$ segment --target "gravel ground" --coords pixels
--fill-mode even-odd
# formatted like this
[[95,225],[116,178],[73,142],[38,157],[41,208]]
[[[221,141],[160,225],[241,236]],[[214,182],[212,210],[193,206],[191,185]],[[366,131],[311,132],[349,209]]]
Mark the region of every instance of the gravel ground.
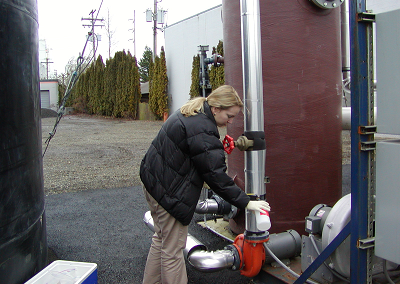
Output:
[[[73,116],[64,116],[58,126],[56,134],[50,142],[43,159],[44,177],[44,187],[46,195],[64,192],[72,192],[93,189],[116,188],[128,187],[140,184],[139,173],[140,162],[153,139],[162,125],[162,121],[138,121],[97,117],[71,115]],[[46,146],[45,142],[53,128],[55,121],[54,117],[42,118],[43,152]]]
[[[140,121],[76,115],[69,115],[63,117],[58,126],[56,134],[50,142],[43,159],[44,177],[44,186],[46,195],[64,192],[73,192],[91,189],[118,188],[140,185],[139,172],[140,162],[153,139],[162,125],[162,121]],[[343,164],[350,164],[350,131],[342,131],[343,147]],[[48,133],[52,131],[55,121],[54,117],[42,118],[43,152],[46,146],[45,142],[48,137]]]

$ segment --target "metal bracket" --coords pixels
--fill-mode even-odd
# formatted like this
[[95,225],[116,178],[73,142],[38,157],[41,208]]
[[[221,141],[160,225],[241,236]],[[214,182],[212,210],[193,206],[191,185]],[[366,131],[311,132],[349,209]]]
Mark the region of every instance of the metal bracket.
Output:
[[375,14],[369,13],[367,12],[363,12],[365,13],[360,13],[356,16],[358,16],[357,19],[358,22],[375,22]]
[[359,126],[359,134],[364,135],[368,135],[375,134],[377,131],[377,127],[376,125],[372,125],[370,126]]
[[373,248],[375,245],[375,238],[373,237],[365,239],[363,239],[358,241],[358,248],[361,249],[366,249]]
[[372,151],[376,150],[376,141],[366,141],[364,142],[360,142],[360,150],[363,151]]

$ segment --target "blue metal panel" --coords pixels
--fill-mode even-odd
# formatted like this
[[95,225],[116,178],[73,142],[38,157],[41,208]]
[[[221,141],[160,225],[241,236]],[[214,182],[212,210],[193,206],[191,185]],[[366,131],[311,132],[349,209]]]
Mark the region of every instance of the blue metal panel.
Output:
[[365,12],[365,0],[352,0],[350,3],[350,24],[351,34],[350,38],[351,48],[351,99],[352,111],[351,134],[351,179],[352,207],[351,218],[352,222],[351,235],[351,283],[368,283],[367,262],[367,250],[359,249],[358,244],[360,239],[364,239],[368,237],[368,219],[369,179],[370,177],[368,168],[370,155],[368,151],[361,151],[362,142],[366,142],[372,137],[360,134],[360,127],[371,125],[369,110],[370,104],[369,96],[370,86],[369,60],[368,33],[371,23],[359,20],[359,13]]

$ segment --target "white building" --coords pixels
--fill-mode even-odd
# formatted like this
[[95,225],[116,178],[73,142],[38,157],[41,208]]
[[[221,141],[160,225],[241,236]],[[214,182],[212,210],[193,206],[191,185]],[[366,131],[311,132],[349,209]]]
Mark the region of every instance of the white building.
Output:
[[58,80],[54,79],[52,80],[41,80],[40,83],[40,90],[41,104],[41,108],[47,108],[55,110],[59,109],[58,108],[58,94],[59,96],[58,87]]
[[39,40],[39,61],[40,83],[40,90],[41,104],[41,108],[46,108],[56,110],[58,109],[58,83],[57,79],[46,79],[49,78],[55,78],[47,70],[50,64],[46,64],[46,59],[48,62],[48,49],[46,44],[46,40],[41,39],[43,40]]
[[209,50],[207,56],[211,58],[212,47],[216,47],[219,41],[223,39],[222,8],[222,4],[181,21],[165,27],[165,49],[167,69],[167,73],[169,81],[168,91],[170,99],[170,113],[175,111],[190,99],[189,93],[191,82],[191,76],[193,57],[198,55],[198,45],[209,45]]

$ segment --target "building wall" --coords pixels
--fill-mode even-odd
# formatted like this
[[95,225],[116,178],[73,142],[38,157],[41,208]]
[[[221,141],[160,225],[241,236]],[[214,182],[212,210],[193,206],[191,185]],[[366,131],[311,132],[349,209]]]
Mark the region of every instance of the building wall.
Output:
[[193,57],[198,55],[198,45],[209,45],[209,50],[206,56],[210,57],[212,52],[212,47],[216,47],[219,41],[223,39],[222,18],[221,12],[222,10],[222,4],[196,15],[166,27],[165,32],[165,49],[167,69],[167,73],[169,81],[168,92],[170,100],[170,113],[175,111],[181,107],[190,98],[189,94],[191,82],[191,76]]
[[367,11],[368,10],[372,10],[372,13],[377,14],[377,13],[381,13],[391,11],[398,9],[400,9],[400,1],[396,0],[368,0],[366,4]]
[[49,91],[50,95],[50,103],[49,107],[45,106],[42,105],[42,108],[48,108],[56,110],[58,109],[58,94],[59,96],[58,89],[58,81],[56,80],[44,80],[40,81],[40,89],[41,93],[44,91]]

